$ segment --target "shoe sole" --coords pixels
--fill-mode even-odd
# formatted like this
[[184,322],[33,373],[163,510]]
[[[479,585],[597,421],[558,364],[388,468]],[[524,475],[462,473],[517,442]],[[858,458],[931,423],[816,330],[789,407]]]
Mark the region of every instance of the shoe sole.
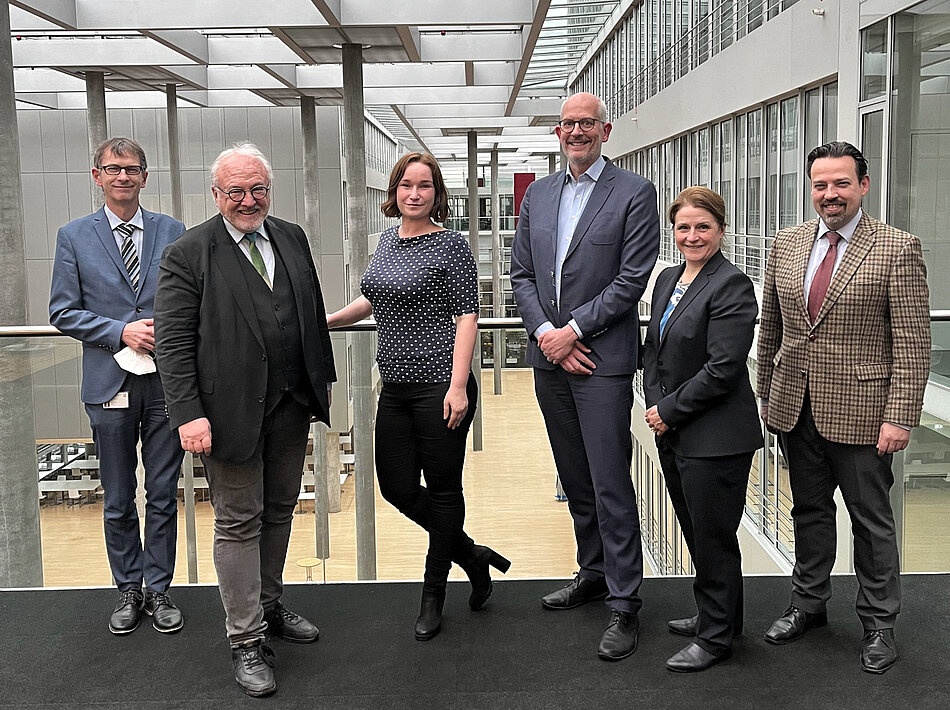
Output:
[[608,592],[604,592],[601,594],[595,595],[577,603],[569,605],[553,605],[546,603],[542,598],[541,603],[543,607],[552,610],[567,610],[577,608],[591,602],[604,600],[608,597]]
[[441,632],[441,627],[438,627],[436,630],[428,634],[420,634],[414,633],[414,637],[417,641],[424,642],[431,640],[437,636]]
[[627,653],[621,656],[615,656],[604,654],[598,652],[598,657],[604,661],[613,662],[622,660],[627,658],[633,655],[637,649],[635,645],[634,648]]
[[133,632],[139,627],[140,621],[136,623],[136,625],[129,629],[115,629],[110,623],[109,628],[110,632],[114,635],[120,636],[129,634]]
[[877,675],[883,674],[888,670],[894,666],[898,659],[895,659],[892,663],[882,668],[877,669],[866,666],[862,663],[860,668],[865,672]]
[[148,616],[153,618],[152,626],[157,632],[169,634],[179,632],[183,627],[183,619],[177,626],[170,628],[163,628],[157,625],[156,621],[154,619],[154,612],[150,611],[146,608],[143,608],[143,613]]
[[701,668],[693,668],[689,669],[685,668],[679,668],[673,667],[668,664],[665,666],[668,671],[676,673],[693,673],[702,672],[711,668],[727,660],[733,656],[730,653],[729,655],[719,658],[713,662]]
[[264,697],[273,694],[277,689],[276,683],[271,687],[258,690],[245,687],[245,686],[238,684],[248,696],[255,697]]

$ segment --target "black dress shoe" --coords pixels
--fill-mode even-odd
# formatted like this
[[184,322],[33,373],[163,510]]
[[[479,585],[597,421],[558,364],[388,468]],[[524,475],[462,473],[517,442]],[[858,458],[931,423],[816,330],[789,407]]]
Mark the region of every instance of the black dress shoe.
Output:
[[765,641],[777,645],[783,645],[798,640],[810,629],[825,626],[827,622],[827,613],[824,611],[817,613],[806,612],[791,605],[772,625],[764,637]]
[[511,565],[510,561],[490,548],[475,544],[465,556],[457,561],[460,567],[464,570],[470,581],[472,589],[469,599],[469,605],[472,610],[478,610],[484,605],[492,594],[493,586],[489,566],[494,567],[502,573],[506,573]]
[[278,600],[271,609],[264,612],[264,621],[268,624],[267,633],[268,637],[278,637],[290,642],[299,643],[311,643],[317,641],[319,637],[319,630],[308,620],[283,606]]
[[269,646],[259,642],[252,646],[232,647],[231,651],[234,676],[236,681],[248,696],[259,697],[269,695],[276,691],[276,683],[272,669],[275,664],[275,654]]
[[572,582],[561,589],[542,597],[541,602],[544,607],[556,610],[563,610],[575,608],[591,601],[602,600],[608,596],[606,581],[602,580],[597,582],[591,581],[577,574]]
[[[692,617],[668,621],[668,630],[672,633],[685,636],[695,636],[698,622],[698,615]],[[739,639],[743,636],[741,630],[736,630],[733,635],[733,639]]]
[[140,589],[131,589],[120,593],[119,598],[110,619],[109,628],[112,633],[118,635],[130,633],[136,629],[139,624],[144,605],[144,598]]
[[896,661],[898,656],[896,642],[892,628],[867,631],[863,637],[860,660],[862,670],[870,673],[881,674],[888,670]]
[[161,633],[173,633],[179,631],[183,626],[183,617],[181,612],[170,599],[166,593],[146,590],[144,612],[152,618],[153,627]]
[[667,660],[666,666],[670,671],[683,673],[703,671],[718,663],[731,657],[733,652],[728,648],[720,655],[711,654],[694,642]]
[[638,616],[634,613],[612,610],[610,620],[604,632],[598,648],[598,655],[602,660],[615,661],[620,660],[633,654],[637,648],[639,625]]

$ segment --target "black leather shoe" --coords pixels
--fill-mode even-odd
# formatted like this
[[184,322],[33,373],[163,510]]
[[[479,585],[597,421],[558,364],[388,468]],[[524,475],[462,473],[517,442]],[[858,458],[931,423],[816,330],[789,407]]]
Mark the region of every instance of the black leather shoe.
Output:
[[267,633],[268,637],[278,637],[290,642],[299,643],[311,643],[317,641],[319,637],[319,630],[309,621],[283,606],[281,602],[277,601],[272,608],[264,613],[264,621],[268,624]]
[[898,656],[896,642],[892,628],[867,631],[863,637],[860,660],[862,670],[870,673],[881,674],[888,670],[896,661]]
[[179,631],[183,626],[183,617],[181,612],[170,599],[166,593],[146,590],[144,612],[152,618],[153,627],[161,633],[173,633]]
[[694,642],[667,660],[666,665],[668,670],[681,673],[700,672],[705,670],[720,662],[732,657],[732,650],[726,649],[724,653],[717,655],[710,653]]
[[428,641],[435,637],[441,631],[442,612],[445,599],[445,586],[438,590],[423,590],[419,616],[415,622],[414,635],[417,641]]
[[610,620],[604,632],[598,648],[598,655],[602,660],[615,661],[623,659],[633,654],[637,648],[639,625],[639,620],[637,615],[633,613],[612,610]]
[[474,545],[468,554],[456,561],[469,578],[472,587],[472,591],[469,598],[469,605],[472,610],[478,610],[485,604],[491,595],[493,587],[489,567],[494,567],[502,573],[506,573],[511,565],[510,561],[490,548],[482,545]]
[[275,654],[270,647],[260,642],[252,646],[234,647],[231,650],[233,671],[235,680],[248,696],[259,697],[269,695],[276,691],[276,683],[272,669],[275,664]]
[[798,640],[810,629],[825,626],[827,622],[827,613],[823,611],[818,613],[809,613],[791,605],[772,625],[764,637],[765,641],[777,645],[783,645]]
[[540,602],[544,607],[555,610],[563,610],[575,608],[591,601],[602,600],[606,598],[608,594],[606,580],[595,582],[583,578],[580,574],[576,574],[573,581],[561,589],[542,597]]
[[139,624],[144,605],[144,598],[140,589],[131,589],[121,593],[110,619],[109,628],[113,634],[120,635],[133,632]]
[[[692,637],[696,635],[696,631],[698,620],[698,615],[693,617],[673,620],[668,621],[668,630],[672,633],[679,635]],[[743,636],[741,630],[737,630],[732,637],[739,640]]]

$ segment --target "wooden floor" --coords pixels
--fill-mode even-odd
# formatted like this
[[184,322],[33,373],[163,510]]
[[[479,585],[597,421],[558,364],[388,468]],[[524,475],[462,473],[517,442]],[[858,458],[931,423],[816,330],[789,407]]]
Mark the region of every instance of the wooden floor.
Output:
[[[556,501],[554,465],[533,391],[530,370],[503,371],[503,396],[492,395],[492,372],[483,373],[483,401],[484,451],[468,453],[464,478],[467,513],[466,530],[477,542],[491,546],[513,561],[509,577],[569,577],[576,568],[573,532],[566,502]],[[86,505],[58,505],[41,508],[45,585],[50,586],[111,585],[103,538],[101,503]],[[426,545],[426,535],[376,494],[378,579],[394,580],[421,579]],[[342,512],[330,515],[331,555],[324,569],[314,568],[314,579],[338,581],[356,580],[355,517],[352,475],[342,488]],[[305,512],[296,514],[285,571],[286,581],[304,581],[307,573],[294,562],[314,555],[314,520],[312,501],[305,501]],[[208,502],[199,502],[196,508],[199,583],[217,581],[211,555],[213,516]],[[183,507],[180,511],[179,546],[175,583],[187,582]],[[463,577],[462,571],[453,568],[452,577]]]
[[[576,568],[573,531],[566,503],[555,500],[554,464],[534,394],[530,370],[503,371],[503,396],[492,395],[492,372],[483,372],[484,451],[468,453],[464,480],[467,510],[466,531],[478,542],[491,546],[512,560],[509,578],[569,577]],[[111,580],[104,547],[100,502],[87,505],[54,505],[40,509],[46,586],[110,586]],[[950,571],[949,487],[908,488],[905,492],[904,557],[902,566],[905,571]],[[409,580],[422,578],[426,535],[376,494],[378,580]],[[343,581],[356,580],[355,517],[352,475],[342,489],[342,512],[330,515],[331,555],[324,568],[313,569],[314,580]],[[312,501],[306,501],[304,512],[296,514],[285,572],[286,581],[305,581],[307,573],[294,562],[314,555],[314,520]],[[211,556],[213,516],[208,502],[196,504],[199,583],[214,583],[216,578]],[[176,584],[187,582],[183,507],[181,506]],[[453,568],[452,577],[462,577],[462,571]]]

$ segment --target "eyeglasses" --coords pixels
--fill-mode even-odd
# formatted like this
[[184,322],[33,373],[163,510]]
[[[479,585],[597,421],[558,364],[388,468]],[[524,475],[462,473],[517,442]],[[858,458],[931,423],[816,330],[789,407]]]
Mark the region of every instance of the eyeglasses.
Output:
[[593,129],[597,123],[605,124],[605,121],[592,118],[583,118],[578,120],[570,119],[561,119],[557,124],[563,130],[569,132],[573,131],[575,125],[579,125],[582,131],[587,132]]
[[258,185],[247,191],[241,188],[233,188],[226,191],[216,187],[217,190],[228,196],[230,200],[239,203],[243,201],[248,191],[255,200],[262,200],[268,196],[270,186]]
[[119,165],[112,164],[100,166],[100,170],[108,175],[116,176],[125,170],[126,175],[132,177],[140,175],[144,170],[143,166],[137,165],[121,166]]

